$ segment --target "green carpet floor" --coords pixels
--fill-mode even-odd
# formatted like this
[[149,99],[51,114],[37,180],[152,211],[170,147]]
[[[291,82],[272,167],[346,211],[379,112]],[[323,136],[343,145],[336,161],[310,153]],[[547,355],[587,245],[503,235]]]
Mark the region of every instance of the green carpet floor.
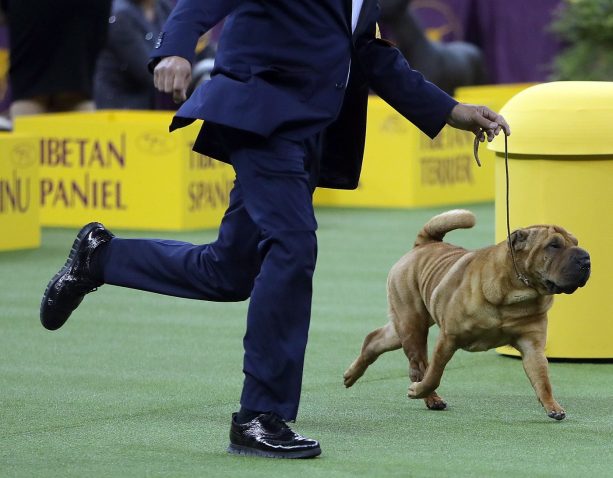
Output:
[[[322,209],[318,211],[320,244],[311,330],[304,377],[303,400],[295,430],[321,440],[323,455],[318,459],[303,461],[270,460],[232,456],[225,453],[231,412],[236,409],[241,387],[241,349],[246,303],[220,304],[184,300],[106,286],[88,297],[63,329],[51,333],[42,328],[38,319],[39,299],[48,280],[64,262],[76,230],[45,229],[40,250],[0,253],[0,477],[97,477],[356,477],[613,477],[613,364],[552,363],[550,370],[557,400],[567,409],[568,419],[558,423],[546,417],[518,361],[494,353],[457,353],[448,366],[439,391],[449,404],[447,412],[426,411],[423,402],[407,400],[407,363],[401,351],[386,354],[348,391],[342,385],[342,372],[355,357],[366,334],[386,322],[385,284],[388,268],[409,248],[423,222],[443,209],[392,211]],[[448,239],[474,249],[494,241],[493,205],[471,206],[479,222],[473,230],[452,232]],[[138,234],[114,231],[125,237],[158,236],[207,243],[216,232]]]

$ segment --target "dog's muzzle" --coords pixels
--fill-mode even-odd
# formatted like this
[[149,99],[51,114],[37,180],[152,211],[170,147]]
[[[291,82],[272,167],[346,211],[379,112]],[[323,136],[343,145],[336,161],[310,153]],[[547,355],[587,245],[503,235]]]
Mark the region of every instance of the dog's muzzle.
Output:
[[591,260],[588,252],[582,249],[576,248],[566,262],[565,266],[561,270],[559,276],[555,282],[550,280],[545,281],[545,285],[549,293],[556,294],[562,293],[571,294],[579,288],[584,286],[587,282],[591,273]]

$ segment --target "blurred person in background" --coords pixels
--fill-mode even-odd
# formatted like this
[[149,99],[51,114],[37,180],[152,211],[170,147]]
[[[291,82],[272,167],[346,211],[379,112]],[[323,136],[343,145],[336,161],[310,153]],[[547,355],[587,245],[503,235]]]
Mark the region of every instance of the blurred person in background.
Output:
[[96,107],[100,109],[156,109],[156,94],[147,65],[150,52],[173,6],[170,0],[114,0],[110,19],[107,43],[100,56],[96,70],[94,86],[94,95]]
[[98,55],[105,42],[111,0],[3,0],[2,5],[6,12],[9,27],[10,61],[9,79],[11,88],[12,103],[10,108],[11,116],[38,114],[47,112],[92,110],[94,106],[92,99],[94,69]]

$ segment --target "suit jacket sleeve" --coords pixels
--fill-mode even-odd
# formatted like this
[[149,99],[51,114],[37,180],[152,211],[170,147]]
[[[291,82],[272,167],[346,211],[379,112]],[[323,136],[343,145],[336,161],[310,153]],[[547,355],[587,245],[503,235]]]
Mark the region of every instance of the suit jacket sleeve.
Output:
[[195,55],[195,47],[200,36],[205,33],[236,8],[243,0],[179,0],[165,24],[155,45],[155,50],[150,54],[153,60],[169,56],[178,56],[186,59],[192,63]]
[[457,102],[435,85],[427,81],[422,74],[410,67],[407,61],[399,50],[389,42],[375,37],[373,28],[369,34],[363,35],[356,43],[356,56],[372,90],[401,114],[431,138],[435,137],[445,125],[447,117]]

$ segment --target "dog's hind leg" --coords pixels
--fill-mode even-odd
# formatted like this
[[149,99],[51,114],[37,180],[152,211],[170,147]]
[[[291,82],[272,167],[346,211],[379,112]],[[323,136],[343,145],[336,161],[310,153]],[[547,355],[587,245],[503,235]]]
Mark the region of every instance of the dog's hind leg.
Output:
[[352,386],[364,373],[368,367],[383,353],[401,348],[401,342],[393,323],[389,322],[387,325],[374,331],[367,335],[364,341],[360,355],[357,358],[344,373],[344,385],[348,387]]

